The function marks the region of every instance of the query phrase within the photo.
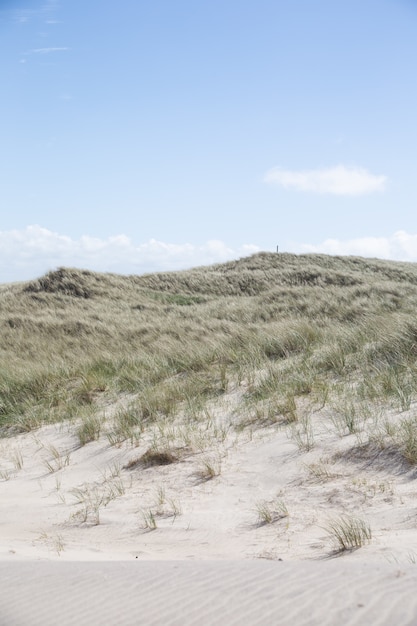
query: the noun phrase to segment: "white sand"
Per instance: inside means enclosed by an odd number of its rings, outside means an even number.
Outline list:
[[[296,625],[300,626],[353,625],[413,625],[417,623],[417,569],[411,565],[400,567],[387,564],[373,565],[340,559],[328,563],[252,561],[160,561],[97,563],[40,562],[0,564],[0,613],[3,626],[78,626],[82,625],[121,626],[149,625],[184,626]]]
[[[34,432],[0,441],[0,616],[5,626],[24,626],[56,624],[347,624],[417,624],[417,532],[415,470],[403,464],[397,455],[360,448],[356,436],[338,437],[325,412],[313,415],[314,447],[306,453],[299,450],[288,429],[273,427],[255,431],[229,432],[222,443],[214,443],[213,430],[193,434],[194,452],[180,454],[179,463],[131,470],[121,468],[150,448],[150,436],[135,447],[128,443],[111,447],[106,436],[79,448],[71,425],[46,426]],[[330,520],[342,514],[354,514],[367,521],[372,529],[372,543],[338,557],[326,528]],[[265,525],[258,522],[259,501],[267,502],[274,513],[284,502],[289,514]],[[215,411],[217,427],[227,424],[239,394],[231,393]],[[209,457],[221,474],[204,482],[199,477],[203,459]],[[151,510],[157,525],[154,531],[144,527]],[[198,437],[204,440],[205,452],[196,452]],[[84,503],[77,503],[75,488],[84,492]],[[320,476],[313,470],[318,463]]]

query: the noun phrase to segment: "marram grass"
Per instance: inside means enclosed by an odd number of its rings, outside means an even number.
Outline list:
[[[114,443],[137,438],[146,424],[160,419],[169,420],[192,405],[203,407],[208,400],[219,397],[241,384],[245,390],[244,423],[294,423],[294,432],[301,432],[300,399],[308,401],[314,411],[332,396],[351,395],[351,402],[387,404],[402,412],[408,410],[417,396],[417,265],[344,257],[260,253],[237,261],[184,271],[136,276],[122,276],[62,268],[33,281],[0,286],[0,432],[31,430],[46,422],[83,417],[78,433],[81,445],[100,435],[100,427],[93,414],[121,394],[134,395],[135,406],[130,416],[120,410],[109,436]],[[410,443],[402,448],[410,461],[414,459],[413,424],[401,428]],[[345,425],[347,433],[355,431],[358,414],[351,410]]]
[[[332,520],[328,525],[326,530],[329,536],[333,541],[336,551],[340,552],[357,549],[371,542],[372,536],[372,532],[368,523],[362,519],[350,515],[346,515],[339,518]]]

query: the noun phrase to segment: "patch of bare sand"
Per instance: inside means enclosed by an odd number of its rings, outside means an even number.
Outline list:
[[[337,624],[389,626],[393,624],[415,625],[417,612],[417,569],[410,565],[400,567],[383,563],[376,565],[342,558],[331,562],[211,561],[146,561],[103,563],[34,562],[28,563],[0,563],[0,611],[1,623],[8,626],[54,626],[58,623],[64,626],[134,626],[138,624],[160,626],[245,626],[264,625],[333,626]]]

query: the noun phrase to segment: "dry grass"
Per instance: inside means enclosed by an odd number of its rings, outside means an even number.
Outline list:
[[[240,386],[245,390],[245,416],[240,423],[260,427],[270,424],[292,424],[292,436],[301,449],[311,449],[314,440],[307,416],[331,400],[337,410],[335,426],[341,436],[356,433],[364,426],[363,407],[383,404],[407,412],[417,397],[417,267],[411,264],[337,257],[261,253],[239,261],[181,272],[136,276],[121,276],[61,268],[31,283],[1,286],[0,331],[0,429],[3,434],[32,430],[41,424],[84,416],[78,430],[80,445],[96,439],[101,434],[100,411],[121,393],[134,395],[136,403],[117,416],[111,429],[104,430],[113,446],[128,440],[135,446],[149,424],[173,419],[190,406],[198,406]],[[414,458],[414,425],[405,424],[402,429],[407,458]],[[197,411],[200,419],[205,420],[203,411]]]
[[[125,465],[125,469],[134,469],[138,467],[142,467],[146,468],[156,466],[169,465],[178,461],[179,460],[178,456],[168,449],[161,450],[161,449],[150,448],[143,454],[138,457],[131,460]]]
[[[212,456],[204,456],[200,461],[196,472],[196,476],[199,481],[204,482],[211,480],[216,477],[221,475],[222,467],[222,462],[220,456],[210,455]]]
[[[334,544],[336,551],[340,552],[357,549],[365,545],[370,542],[372,538],[372,534],[370,526],[364,520],[351,516],[344,516],[329,522],[327,529],[328,534]]]
[[[288,517],[289,513],[287,507],[285,503],[282,499],[278,499],[272,502],[264,500],[258,501],[255,508],[257,515],[257,522],[259,526],[270,524],[282,519]]]

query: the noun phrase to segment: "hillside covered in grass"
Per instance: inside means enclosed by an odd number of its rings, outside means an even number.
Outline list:
[[[406,411],[417,394],[417,267],[413,264],[327,256],[260,253],[237,261],[185,271],[138,276],[124,276],[61,268],[34,281],[0,286],[0,424],[3,435],[30,430],[43,423],[77,417],[92,419],[97,411],[120,394],[134,394],[136,401],[135,424],[138,428],[161,417],[166,418],[225,393],[245,382],[244,410],[239,417],[240,422],[261,425],[297,419],[297,412],[305,400],[320,407],[330,401],[352,406],[353,420],[357,403],[384,404]]]

